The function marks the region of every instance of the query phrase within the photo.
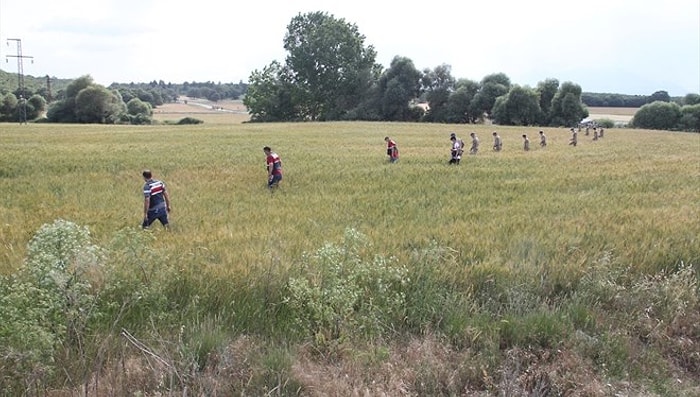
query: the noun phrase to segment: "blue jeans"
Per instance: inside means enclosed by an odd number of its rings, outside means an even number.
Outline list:
[[[282,179],[282,175],[280,174],[273,174],[268,180],[268,187],[271,188],[274,186],[277,186]]]
[[[159,220],[163,226],[167,226],[169,222],[168,219],[168,214],[166,208],[162,207],[154,210],[149,210],[147,214],[147,218],[143,220],[142,228],[148,228],[155,220]]]

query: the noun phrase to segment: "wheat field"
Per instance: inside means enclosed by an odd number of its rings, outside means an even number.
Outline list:
[[[500,154],[490,151],[491,127],[385,123],[277,124],[166,126],[5,125],[0,137],[3,203],[0,210],[3,252],[0,264],[6,272],[21,263],[28,238],[41,225],[61,217],[89,227],[102,240],[121,228],[136,226],[140,221],[142,169],[147,167],[166,182],[173,200],[173,234],[160,234],[160,243],[188,257],[205,254],[204,263],[235,270],[272,256],[291,261],[305,251],[341,236],[345,227],[354,227],[370,235],[382,251],[400,256],[411,247],[435,240],[453,247],[467,260],[506,265],[520,261],[525,246],[545,251],[550,260],[566,262],[574,247],[589,256],[612,249],[632,264],[655,265],[677,259],[697,260],[698,219],[700,136],[695,134],[613,129],[597,142],[581,134],[579,147],[568,146],[569,132],[565,129],[545,129],[550,145],[539,149],[535,128],[498,127],[506,147]],[[282,156],[286,172],[280,191],[271,195],[265,188],[264,157],[261,148],[268,144]],[[476,156],[465,155],[460,166],[447,166],[451,130],[467,141],[472,130],[481,137],[481,149]],[[383,138],[386,134],[397,141],[402,155],[398,164],[386,164]],[[522,133],[529,133],[534,150],[525,153],[521,148]]]

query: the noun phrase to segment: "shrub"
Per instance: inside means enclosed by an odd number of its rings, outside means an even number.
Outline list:
[[[51,224],[44,224],[29,243],[26,263],[15,275],[0,280],[0,353],[0,389],[9,390],[31,389],[44,382],[56,369],[54,360],[58,347],[69,349],[83,349],[85,332],[89,321],[95,314],[93,310],[95,301],[90,280],[99,270],[102,260],[102,251],[90,243],[90,235],[87,229],[65,220],[58,220]]]
[[[297,313],[296,321],[301,330],[312,335],[319,346],[324,347],[328,342],[348,340],[358,336],[380,337],[392,328],[392,319],[401,319],[406,296],[402,291],[403,285],[408,282],[406,267],[390,265],[393,260],[378,256],[370,260],[364,258],[360,249],[366,242],[366,237],[352,228],[345,231],[345,239],[342,245],[327,244],[311,255],[305,256],[302,263],[303,275],[290,278],[287,286],[288,292],[284,301]]]
[[[202,124],[203,122],[204,121],[194,118],[190,117],[186,117],[181,119],[177,122],[177,125],[191,125]]]
[[[612,120],[607,118],[603,118],[601,119],[596,119],[596,123],[597,123],[599,127],[606,128],[614,128],[615,126],[615,122]]]

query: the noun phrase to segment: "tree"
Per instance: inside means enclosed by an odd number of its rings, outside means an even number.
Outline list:
[[[693,105],[700,104],[700,94],[690,93],[683,98],[683,105]]]
[[[480,88],[479,83],[468,79],[459,79],[456,84],[454,92],[449,95],[447,106],[447,122],[454,123],[475,123],[483,117],[480,113],[472,108],[471,103],[478,92]]]
[[[152,113],[153,113],[151,105],[149,102],[145,102],[138,98],[133,98],[127,102],[126,106],[129,120],[131,124],[150,124],[152,121]]]
[[[670,95],[665,91],[656,91],[648,97],[647,102],[648,103],[652,103],[656,101],[669,102],[671,101]]]
[[[17,107],[19,102],[14,93],[8,93],[1,97],[0,98],[0,121],[17,121],[18,119]]]
[[[492,110],[497,98],[508,93],[510,86],[510,80],[504,73],[497,73],[486,76],[482,79],[480,92],[474,97],[472,105],[473,109],[480,112],[482,114],[486,114],[491,118]]]
[[[425,121],[438,122],[446,122],[448,118],[448,112],[447,105],[451,92],[453,92],[455,87],[455,79],[451,73],[451,65],[443,64],[436,67],[432,70],[428,69],[424,69],[421,81],[423,89],[426,93],[426,98],[430,107],[425,117]]]
[[[679,123],[679,128],[683,130],[688,131],[700,132],[700,102],[693,105],[686,105],[681,108],[681,117]]]
[[[539,96],[539,103],[542,117],[539,121],[539,125],[549,125],[551,120],[551,113],[552,101],[559,89],[559,80],[551,78],[537,84],[537,89]]]
[[[287,32],[283,40],[285,49],[288,53],[285,62],[290,74],[292,84],[304,94],[296,98],[304,103],[297,109],[305,112],[299,116],[313,120],[329,120],[342,119],[350,109],[357,107],[371,87],[373,82],[378,76],[379,66],[375,64],[376,52],[372,46],[364,46],[365,37],[359,33],[357,26],[322,12],[312,12],[294,17],[287,28]]]
[[[658,101],[642,106],[635,114],[630,124],[637,128],[642,128],[662,130],[671,130],[677,128],[681,118],[681,109],[679,105],[672,102]]]
[[[555,126],[576,126],[584,118],[588,116],[588,112],[584,107],[581,101],[581,87],[571,82],[564,82],[557,93],[552,100],[552,105],[550,111],[550,125]]]
[[[379,80],[379,89],[381,97],[380,103],[381,111],[381,119],[388,121],[408,121],[412,119],[413,113],[410,107],[410,102],[419,96],[421,87],[420,83],[421,73],[408,58],[396,56],[392,61],[390,66],[381,76]]]
[[[493,110],[493,119],[495,123],[505,125],[514,125],[525,126],[537,124],[537,122],[541,117],[541,112],[538,92],[528,87],[521,87],[516,85],[511,87],[509,93],[503,96],[497,98]]]
[[[75,110],[76,122],[83,123],[115,124],[126,112],[126,106],[116,91],[111,91],[104,87],[99,85],[93,84],[81,90],[75,98]]]
[[[62,99],[53,103],[49,108],[47,114],[47,119],[52,122],[69,123],[106,123],[110,124],[118,122],[126,117],[126,106],[118,89],[110,90],[94,82],[92,77],[86,75],[75,80],[67,86]]]
[[[32,120],[37,119],[46,109],[46,100],[42,96],[38,94],[34,94],[28,99],[26,104],[27,106],[27,119]]]
[[[296,120],[300,117],[297,111],[294,96],[294,89],[287,81],[285,68],[278,62],[274,61],[269,65],[264,67],[262,71],[254,70],[249,79],[248,91],[243,100],[244,105],[248,108],[252,121],[268,122],[277,121],[289,121]]]

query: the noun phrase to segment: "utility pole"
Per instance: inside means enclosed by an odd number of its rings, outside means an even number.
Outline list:
[[[21,39],[17,39],[9,38],[8,40],[7,38],[8,46],[10,41],[15,41],[17,48],[17,55],[6,55],[6,61],[8,57],[9,58],[16,58],[18,65],[18,84],[19,98],[20,104],[18,105],[19,119],[19,123],[22,124],[22,123],[27,124],[26,100],[27,101],[25,90],[23,67],[23,59],[25,58],[34,60],[32,56],[25,56],[22,52]]]
[[[51,79],[48,74],[47,76],[46,74],[47,95],[46,99],[47,103],[50,103],[52,100],[51,83]]]

